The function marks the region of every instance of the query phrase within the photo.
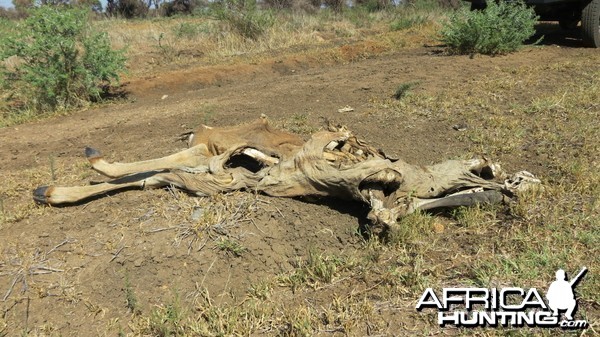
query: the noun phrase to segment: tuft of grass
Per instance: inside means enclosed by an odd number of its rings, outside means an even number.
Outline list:
[[[323,256],[322,254],[318,254],[315,249],[311,249],[308,254],[308,258],[304,266],[304,270],[308,273],[309,278],[313,279],[314,281],[318,281],[326,283],[331,283],[335,277],[338,267],[342,265],[342,260],[338,258],[331,256]]]
[[[309,135],[316,131],[315,128],[308,123],[308,115],[306,114],[296,113],[282,122],[282,128],[287,130],[293,133],[301,135]]]
[[[470,207],[462,207],[452,210],[452,215],[456,220],[460,226],[473,230],[479,228],[495,225],[498,222],[497,218],[498,212],[497,208],[500,206],[494,205],[477,205]]]
[[[402,16],[393,21],[390,25],[390,30],[394,31],[405,30],[414,27],[422,25],[430,19],[424,15],[413,15],[411,16]]]
[[[422,212],[415,212],[404,217],[392,228],[388,230],[384,237],[384,241],[387,245],[400,246],[412,245],[418,240],[428,236],[433,231],[432,229],[436,220],[432,215]]]
[[[354,262],[330,255],[324,255],[311,248],[305,261],[298,261],[295,268],[292,272],[283,274],[278,277],[279,284],[283,286],[289,287],[294,291],[304,286],[308,286],[316,288],[323,284],[328,284],[334,281],[340,270],[344,270],[352,267]]]
[[[313,321],[314,313],[310,310],[304,309],[293,312],[286,312],[278,329],[278,334],[282,336],[304,336],[306,337],[314,335]]]
[[[249,287],[248,291],[248,295],[253,298],[260,300],[265,300],[269,299],[271,294],[272,288],[272,284],[269,282],[264,281],[260,281],[260,282],[254,284]]]
[[[175,295],[174,299],[170,303],[165,306],[159,306],[150,313],[147,325],[147,332],[153,336],[162,337],[181,336],[185,336],[187,330],[185,325],[186,313],[180,302],[179,296]]]
[[[226,238],[222,238],[215,243],[215,245],[218,249],[227,253],[228,254],[230,254],[235,257],[241,257],[248,249],[240,244],[238,241],[231,239]]]
[[[128,310],[135,315],[141,313],[141,311],[139,307],[138,306],[138,302],[137,297],[134,290],[132,286],[128,275],[126,275],[125,280],[124,290],[125,294],[125,304]]]
[[[399,85],[393,95],[393,96],[396,100],[400,100],[404,98],[409,95],[410,91],[419,83],[417,82],[406,82]]]
[[[8,108],[3,109],[0,106],[0,128],[8,127],[33,121],[37,119],[41,118],[41,115],[32,109],[20,109],[16,110]],[[46,118],[50,115],[46,114]],[[1,95],[0,99],[2,99]]]
[[[182,225],[178,226],[175,243],[179,245],[185,241],[189,252],[195,249],[200,250],[210,242],[214,242],[216,248],[234,256],[241,256],[248,250],[238,242],[229,238],[231,236],[238,237],[242,234],[234,232],[239,227],[239,222],[248,219],[253,213],[256,207],[257,200],[255,196],[248,195],[243,193],[235,193],[227,196],[223,195],[216,195],[209,198],[204,198],[199,200],[194,198],[186,198],[178,203],[178,207],[183,210],[189,216]],[[182,197],[186,195],[181,192]]]

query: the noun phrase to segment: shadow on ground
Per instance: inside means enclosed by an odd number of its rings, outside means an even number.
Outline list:
[[[562,29],[557,22],[542,22],[536,25],[536,34],[526,42],[532,44],[538,42],[539,45],[552,46],[557,46],[573,48],[584,48],[581,37],[581,31],[579,26],[574,29]]]

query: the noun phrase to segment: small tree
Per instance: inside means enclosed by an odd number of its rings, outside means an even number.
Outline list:
[[[529,38],[535,33],[535,25],[538,19],[533,9],[528,7],[522,2],[488,1],[487,9],[480,11],[469,11],[465,9],[456,12],[443,27],[441,33],[441,41],[445,43],[451,53],[464,54],[478,53],[492,55],[509,53],[517,50]]]
[[[149,5],[141,0],[118,0],[116,8],[117,13],[123,17],[129,19],[133,18],[146,17],[148,13],[149,9]]]
[[[20,17],[20,13],[18,12],[13,8],[5,8],[1,6],[0,7],[0,19],[5,19],[14,20],[19,18]]]
[[[70,3],[72,6],[84,9],[88,9],[93,11],[97,13],[101,13],[102,11],[102,4],[100,0],[71,0]]]
[[[27,16],[27,12],[30,8],[34,7],[34,0],[12,0],[13,4],[20,17],[25,17]]]
[[[107,89],[112,81],[118,81],[120,72],[124,70],[125,57],[122,51],[112,50],[106,33],[93,31],[88,24],[88,10],[61,8],[43,6],[32,10],[30,16],[12,36],[5,37],[0,46],[0,60],[15,56],[18,60],[14,69],[0,69],[6,84],[26,99],[28,105],[38,110],[52,110],[83,105],[90,101],[98,100]]]
[[[192,0],[173,0],[168,2],[164,2],[162,5],[162,9],[165,16],[172,16],[180,14],[187,15],[192,14],[194,10],[198,4],[198,1]]]

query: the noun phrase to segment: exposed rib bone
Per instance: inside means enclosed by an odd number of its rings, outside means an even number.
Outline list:
[[[279,159],[267,155],[255,149],[251,148],[246,148],[241,152],[248,156],[260,161],[264,163],[268,166],[272,166],[277,164],[279,163]]]
[[[471,206],[479,204],[493,204],[502,202],[505,197],[501,192],[493,190],[470,193],[459,193],[441,198],[429,199],[415,199],[409,212],[420,210],[428,210],[438,208],[447,208],[465,206]]]

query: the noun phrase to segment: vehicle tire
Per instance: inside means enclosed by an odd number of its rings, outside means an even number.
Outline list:
[[[600,0],[589,0],[588,4],[583,8],[582,15],[582,36],[584,45],[591,47],[600,48]]]

